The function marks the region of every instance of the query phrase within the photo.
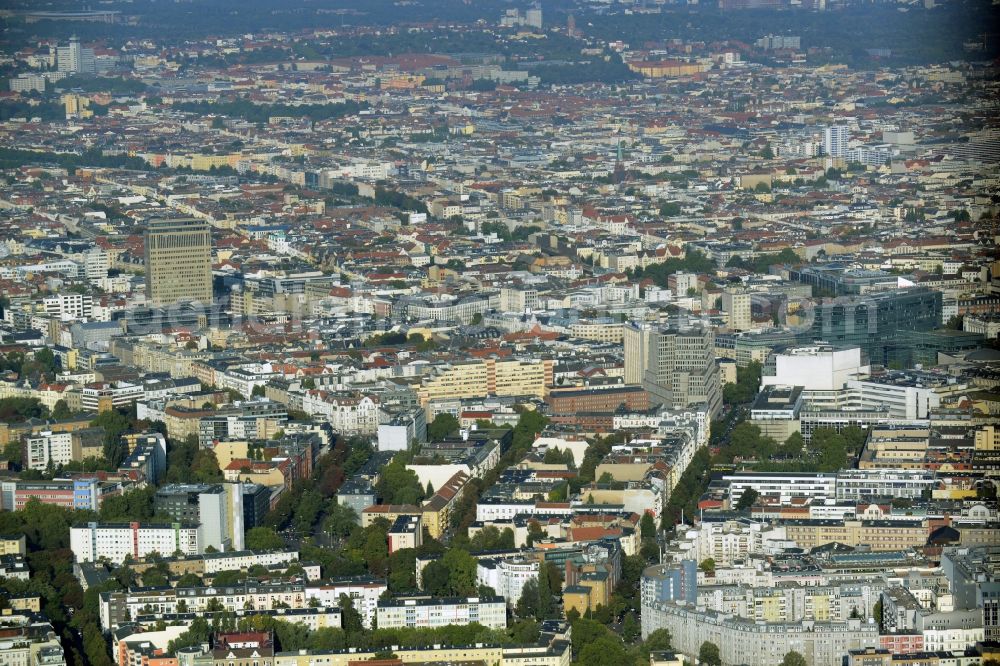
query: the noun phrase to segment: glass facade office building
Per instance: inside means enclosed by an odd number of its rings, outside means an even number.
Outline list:
[[[942,293],[925,288],[916,288],[879,292],[853,297],[827,299],[816,305],[812,313],[811,338],[836,345],[861,347],[872,363],[885,366],[906,365],[911,362],[911,345],[915,334],[931,331],[941,325]]]

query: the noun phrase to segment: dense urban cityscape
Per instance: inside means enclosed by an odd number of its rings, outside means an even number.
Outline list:
[[[987,666],[1000,664],[1000,93],[1000,5],[980,0],[175,0],[9,0],[0,6],[0,498],[0,666]]]

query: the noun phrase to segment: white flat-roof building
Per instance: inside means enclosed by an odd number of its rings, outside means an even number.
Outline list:
[[[306,589],[306,600],[316,599],[321,606],[339,607],[341,595],[345,595],[352,600],[354,607],[361,615],[363,625],[370,629],[375,618],[377,605],[380,597],[387,591],[387,585],[385,581],[369,577],[355,577],[338,580],[326,581],[315,584],[310,584]]]
[[[465,625],[477,623],[489,628],[504,629],[507,625],[506,616],[507,610],[504,598],[499,596],[491,597],[445,598],[427,596],[390,599],[379,601],[377,609],[377,626],[381,629],[404,628],[432,628],[450,625]]]
[[[836,495],[837,474],[819,473],[742,472],[723,476],[723,480],[729,483],[730,503],[735,506],[744,492],[751,488],[763,497],[776,499],[783,503],[788,503],[792,497],[803,497],[813,499],[833,499]]]
[[[762,386],[774,385],[801,386],[806,391],[831,391],[843,388],[848,381],[870,372],[870,366],[863,363],[860,347],[841,348],[820,344],[815,345],[791,348],[774,356],[775,364],[774,375],[764,375],[761,379]]]
[[[105,559],[116,564],[121,564],[128,557],[135,559],[146,557],[153,553],[168,556],[178,552],[183,555],[196,555],[202,552],[199,527],[188,527],[177,524],[146,524],[136,522],[108,524],[89,523],[85,526],[71,527],[70,546],[78,562],[89,562]]]

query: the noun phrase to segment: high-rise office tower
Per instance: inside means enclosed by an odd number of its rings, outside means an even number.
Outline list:
[[[843,125],[837,125],[835,126],[829,126],[824,129],[822,144],[822,149],[825,155],[833,157],[845,157],[848,149],[848,127]]]
[[[684,409],[704,404],[713,418],[720,413],[722,405],[722,395],[719,369],[714,357],[714,334],[711,327],[696,325],[684,328],[654,329],[642,332],[648,340],[642,385],[650,393],[650,403],[659,402],[672,409]],[[626,373],[630,366],[640,362],[637,357],[636,345],[632,345],[632,352],[627,346],[625,352]]]
[[[542,15],[542,10],[540,6],[536,5],[535,6],[528,8],[525,15],[525,25],[540,30],[542,27],[543,22]]]
[[[625,384],[636,385],[642,384],[648,359],[648,348],[651,334],[653,329],[649,323],[630,322],[623,328],[623,343],[625,364],[624,371]]]
[[[57,63],[58,71],[73,74],[96,74],[96,65],[94,49],[82,47],[78,37],[74,35],[70,39],[69,45],[64,47],[57,47]]]
[[[191,300],[206,304],[212,303],[211,249],[211,233],[208,223],[194,219],[162,219],[150,221],[145,232],[146,295],[151,304],[168,305],[183,300]]]

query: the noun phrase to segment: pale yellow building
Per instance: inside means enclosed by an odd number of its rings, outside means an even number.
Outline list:
[[[41,596],[27,595],[25,596],[14,596],[9,598],[10,610],[19,611],[24,611],[36,613],[41,613]]]
[[[695,75],[706,70],[706,66],[700,63],[691,63],[674,60],[666,60],[662,61],[632,61],[627,63],[628,68],[632,71],[651,78],[661,78],[687,76]]]
[[[735,384],[738,378],[737,373],[737,365],[734,359],[718,359],[717,361],[720,371],[720,382],[722,385],[729,384]]]
[[[422,516],[421,508],[415,505],[404,504],[400,505],[394,505],[380,504],[365,508],[361,513],[361,524],[363,528],[370,527],[377,519],[385,519],[391,524],[401,516],[410,516],[421,517],[424,522],[424,526],[427,527],[426,516]]]
[[[750,330],[753,326],[751,315],[751,293],[742,287],[726,287],[722,294],[722,309],[727,313],[727,325],[732,329],[739,331]]]
[[[620,322],[589,322],[583,321],[572,324],[569,328],[570,335],[574,337],[602,342],[615,343],[620,343],[623,341],[624,329],[624,324]]]
[[[89,109],[90,101],[88,98],[75,94],[69,94],[63,95],[62,99],[67,119],[74,118],[88,118],[93,116],[93,111]]]
[[[929,443],[930,429],[921,427],[906,427],[876,426],[871,431],[858,465],[859,469],[898,468],[914,469],[923,467]]]
[[[977,451],[990,452],[1000,450],[1000,428],[994,425],[986,425],[976,430],[974,446]]]
[[[576,611],[579,616],[584,617],[590,608],[590,588],[577,585],[564,587],[563,593],[564,613],[568,615],[572,611]]]
[[[833,542],[837,542],[853,547],[866,544],[873,551],[887,551],[923,547],[927,542],[930,530],[928,525],[923,521],[902,522],[892,521],[870,521],[846,520],[842,522],[819,520],[788,521],[785,525],[786,536],[800,547],[807,550]]]
[[[402,663],[484,663],[490,666],[570,666],[571,651],[568,644],[553,646],[492,646],[488,645],[448,646],[437,645],[419,648],[394,649],[393,653]],[[343,666],[370,661],[376,658],[375,651],[315,652],[303,650],[298,652],[277,653],[274,658],[274,666]]]
[[[552,360],[528,361],[485,359],[487,360],[456,363],[439,367],[436,373],[423,378],[417,392],[423,405],[439,399],[497,396],[532,396],[543,400],[553,381],[553,364]]]
[[[26,538],[24,534],[18,535],[0,535],[0,556],[7,555],[26,555]]]

